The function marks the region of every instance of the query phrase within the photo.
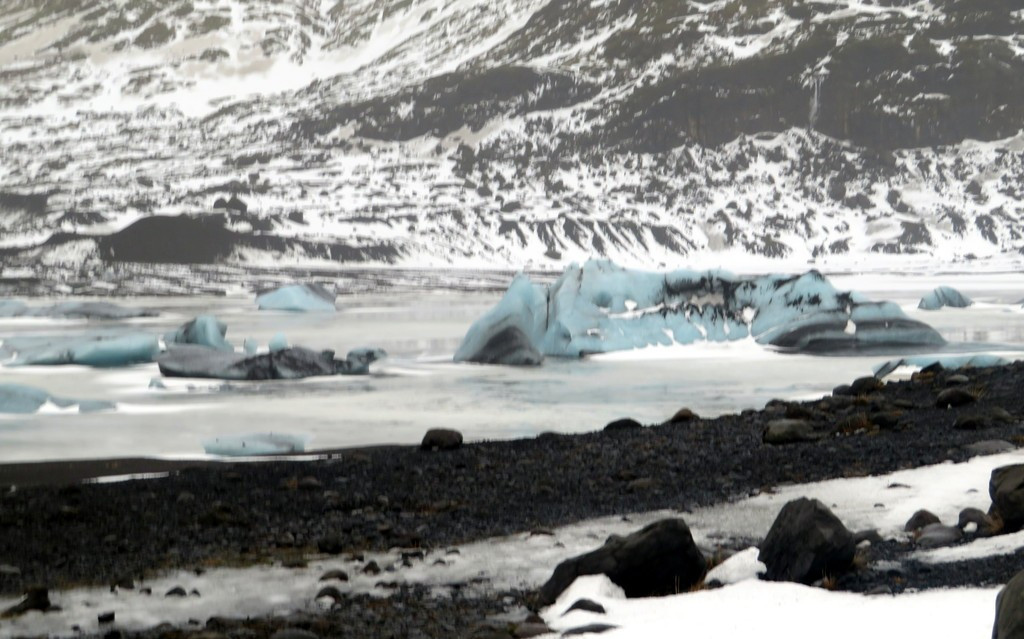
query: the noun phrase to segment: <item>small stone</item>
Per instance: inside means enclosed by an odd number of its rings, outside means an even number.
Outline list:
[[[945,389],[936,397],[936,407],[941,408],[958,407],[972,403],[976,401],[977,397],[973,394],[959,387]]]
[[[764,444],[778,445],[814,441],[820,438],[811,423],[802,420],[784,419],[776,419],[768,422],[762,433],[762,440]]]
[[[974,532],[976,536],[983,537],[988,537],[996,535],[1000,533],[1002,527],[1001,522],[991,516],[978,508],[965,508],[959,513],[957,526],[962,530],[967,531],[968,526],[973,524],[975,528]]]
[[[348,575],[344,570],[334,569],[324,573],[320,578],[319,581],[325,581],[336,580],[346,582],[350,579]]]
[[[315,477],[307,476],[302,478],[298,481],[297,488],[301,490],[306,490],[310,491],[315,490],[319,490],[323,488],[323,484]]]
[[[1004,440],[983,440],[963,446],[964,450],[971,456],[988,455],[998,454],[1015,450],[1016,446],[1009,442]]]
[[[445,451],[459,449],[463,443],[463,435],[457,430],[437,428],[428,430],[421,443],[421,449],[429,451],[434,450]]]
[[[699,416],[690,409],[684,407],[676,412],[669,421],[669,423],[676,424],[700,420]]]
[[[320,552],[328,554],[335,555],[342,553],[344,551],[345,545],[344,540],[338,536],[328,536],[322,538],[317,541],[317,547]]]
[[[344,599],[344,596],[338,588],[334,586],[325,586],[320,589],[314,599],[319,599],[324,597],[328,597],[334,600],[336,603]]]
[[[165,597],[186,597],[188,593],[183,587],[179,586],[175,586],[169,590],[165,593]]]
[[[563,632],[561,636],[575,636],[587,634],[600,634],[619,627],[611,624],[595,623],[569,629]]]
[[[963,534],[959,527],[945,526],[940,523],[933,523],[922,528],[919,535],[916,540],[917,546],[923,548],[932,548],[954,544],[962,539]]]
[[[971,413],[958,416],[954,423],[954,428],[958,430],[979,430],[987,428],[991,425],[985,415],[977,413]]]
[[[954,374],[946,377],[946,386],[953,386],[966,384],[970,382],[970,379],[966,375],[960,374]]]
[[[524,622],[516,625],[513,634],[516,639],[527,639],[551,633],[552,631],[546,624],[542,623]]]
[[[563,614],[564,615],[575,610],[590,612],[598,614],[605,614],[606,610],[601,604],[586,598],[575,601]]]
[[[318,635],[309,631],[296,628],[288,628],[286,629],[278,630],[270,636],[270,639],[319,639]]]
[[[362,572],[368,575],[376,575],[380,574],[381,570],[379,566],[376,561],[372,560],[363,567]]]
[[[114,622],[115,618],[115,611],[107,611],[98,615],[97,619],[100,624],[106,624]]]
[[[856,379],[850,386],[850,393],[854,395],[862,395],[871,393],[879,390],[884,387],[884,383],[876,377],[872,376],[867,376]]]
[[[642,429],[642,425],[634,419],[630,418],[623,418],[611,422],[606,425],[603,430],[606,432],[617,432],[630,431]]]

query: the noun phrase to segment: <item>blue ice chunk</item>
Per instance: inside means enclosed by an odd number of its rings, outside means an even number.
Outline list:
[[[282,333],[276,333],[270,340],[268,344],[268,348],[271,352],[275,352],[283,350],[289,347],[289,343],[287,337]]]
[[[753,337],[759,344],[803,351],[848,349],[866,347],[940,345],[944,341],[929,325],[908,318],[896,304],[871,302],[862,296],[836,290],[826,278],[816,271],[795,275],[740,277],[726,271],[677,270],[662,274],[621,268],[606,260],[590,260],[582,266],[570,265],[556,281],[548,285],[535,285],[524,275],[516,276],[502,301],[471,326],[455,355],[455,360],[488,363],[539,363],[541,355],[570,357],[672,343],[689,344],[700,341],[723,342]]]
[[[323,311],[334,312],[336,295],[319,284],[296,284],[282,287],[270,292],[259,295],[256,300],[259,310],[276,310],[302,312]]]
[[[340,375],[362,375],[369,374],[370,370],[369,368],[372,363],[387,357],[387,353],[382,349],[371,347],[362,347],[348,351],[345,361],[336,361],[336,366]]]
[[[34,413],[48,401],[50,396],[46,391],[32,387],[15,384],[0,384],[0,413],[30,414]]]
[[[318,351],[301,347],[290,347],[276,351],[253,355],[221,351],[207,347],[195,345],[173,345],[157,359],[159,369],[164,376],[220,379],[227,380],[253,380],[298,379],[316,376],[368,374],[370,363],[386,356],[384,350],[372,348],[357,349],[351,352],[345,360],[336,360],[332,350]]]
[[[972,300],[954,288],[946,286],[940,286],[935,289],[921,298],[918,308],[924,310],[937,310],[943,307],[961,308],[965,308],[973,304]]]
[[[165,334],[164,339],[167,344],[193,344],[207,346],[218,350],[233,351],[235,347],[226,340],[227,325],[211,315],[199,315],[175,330]]]
[[[501,364],[540,364],[542,357],[537,347],[545,337],[548,323],[548,301],[546,288],[533,284],[526,275],[516,275],[506,293],[496,306],[473,324],[454,356],[454,361],[471,361]]]
[[[222,436],[202,442],[205,452],[212,455],[231,456],[249,456],[303,453],[312,437],[308,435],[298,435],[279,433],[254,433],[250,434]]]
[[[38,388],[16,384],[0,384],[0,413],[17,414],[31,414],[36,412],[45,404],[49,402],[61,408],[67,408],[77,405],[80,413],[85,413],[116,409],[116,405],[111,402],[96,400],[81,400],[52,396],[46,391]]]
[[[888,375],[901,366],[910,366],[922,368],[937,364],[946,369],[975,368],[981,368],[1005,365],[1011,362],[1007,359],[993,354],[972,354],[964,355],[936,356],[932,355],[901,358],[887,361],[875,367],[874,372],[876,377],[882,378]]]
[[[28,308],[26,304],[17,300],[0,299],[0,318],[6,318],[19,317],[23,315],[27,312]]]
[[[105,335],[77,337],[17,338],[6,340],[3,345],[3,352],[8,353],[14,352],[16,356],[8,365],[12,366],[35,365],[62,365],[73,364],[97,367],[117,367],[152,362],[159,353],[159,342],[155,335],[140,333],[114,336]]]
[[[246,338],[243,343],[243,351],[248,355],[252,355],[257,353],[259,348],[259,344],[255,339],[251,338]]]

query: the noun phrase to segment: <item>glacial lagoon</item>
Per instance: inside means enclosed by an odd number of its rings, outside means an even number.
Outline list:
[[[247,338],[265,344],[282,332],[291,344],[337,351],[339,358],[355,347],[370,346],[385,349],[389,358],[374,364],[368,376],[316,378],[293,381],[239,382],[161,378],[156,363],[109,369],[74,366],[0,367],[0,382],[37,386],[56,396],[115,402],[115,411],[88,413],[51,407],[30,415],[0,415],[0,462],[137,456],[205,458],[202,442],[220,436],[267,431],[308,438],[310,450],[368,445],[418,443],[427,428],[458,428],[469,441],[530,437],[546,431],[566,433],[597,430],[611,420],[629,416],[643,423],[662,422],[685,405],[704,417],[763,406],[769,399],[806,399],[824,395],[837,385],[867,374],[889,358],[884,354],[825,356],[784,354],[746,340],[730,343],[648,348],[577,359],[548,358],[540,368],[519,368],[453,363],[451,358],[470,325],[500,299],[502,292],[445,289],[419,290],[406,286],[375,293],[339,295],[336,313],[295,313],[257,310],[253,295],[241,292],[224,297],[136,297],[111,300],[159,312],[158,316],[109,322],[20,318],[0,320],[0,339],[33,335],[70,335],[95,331],[164,333],[200,314],[213,314],[228,325],[228,339],[239,345]],[[1012,359],[1024,352],[1024,276],[1015,273],[922,275],[886,274],[832,276],[835,286],[899,304],[909,317],[929,323],[948,341],[945,353],[995,352]],[[977,302],[968,309],[917,310],[919,298],[939,285],[954,286]],[[50,303],[56,299],[32,299],[33,304]]]

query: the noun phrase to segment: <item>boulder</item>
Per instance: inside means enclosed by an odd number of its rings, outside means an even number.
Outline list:
[[[1000,533],[1002,528],[1002,522],[977,508],[965,508],[959,513],[957,526],[962,530],[965,530],[968,524],[974,523],[976,527],[975,535],[981,537],[988,537],[996,535]]]
[[[951,526],[946,526],[940,523],[932,523],[922,528],[915,541],[916,545],[921,548],[932,548],[951,545],[960,541],[963,537],[963,532],[959,527]]]
[[[941,523],[939,518],[930,511],[922,509],[915,512],[907,522],[904,527],[904,531],[909,532],[915,532],[922,529],[927,526],[938,523]]]
[[[992,639],[1019,639],[1024,638],[1024,570],[1014,576],[1000,591],[996,599],[996,612],[992,635]]]
[[[611,536],[603,546],[591,552],[564,561],[556,567],[552,576],[539,590],[537,601],[540,606],[549,606],[578,576],[603,574],[624,590],[627,598],[657,596],[684,592],[701,581],[706,572],[706,562],[702,553],[697,547],[685,522],[678,518],[657,521],[625,537]]]
[[[674,424],[696,421],[700,419],[696,413],[690,409],[684,407],[679,410],[670,418],[669,423]]]
[[[608,423],[603,430],[607,432],[617,432],[637,430],[641,429],[642,425],[637,421],[631,418],[622,418]]]
[[[821,435],[815,431],[814,426],[807,421],[794,419],[776,419],[768,422],[762,433],[762,441],[766,444],[779,445],[820,440]]]
[[[463,436],[459,431],[448,429],[437,428],[428,430],[421,443],[421,450],[454,450],[460,448],[463,443]]]
[[[1005,532],[1014,532],[1021,529],[1024,524],[1024,464],[1016,464],[997,468],[991,472],[989,487],[989,493],[992,500],[991,515],[1001,518]]]
[[[761,546],[758,559],[768,567],[763,578],[773,581],[790,581],[809,584],[826,576],[838,575],[850,569],[854,558],[856,545],[854,536],[830,510],[821,501],[801,498],[789,502],[782,508]]]

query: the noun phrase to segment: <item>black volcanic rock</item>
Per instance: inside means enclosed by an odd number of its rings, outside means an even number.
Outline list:
[[[758,559],[768,567],[763,578],[773,581],[790,581],[809,584],[824,577],[838,575],[850,569],[854,556],[856,544],[854,536],[824,504],[817,500],[801,498],[787,503],[780,512],[760,547]]]

